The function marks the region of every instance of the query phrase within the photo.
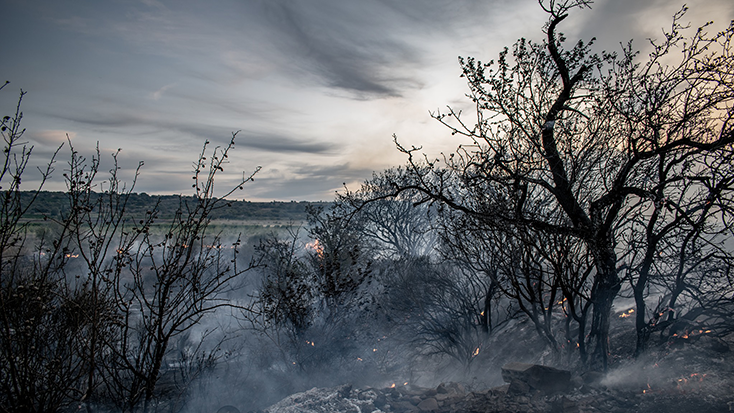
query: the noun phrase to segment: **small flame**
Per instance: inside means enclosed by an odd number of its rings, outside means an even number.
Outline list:
[[[408,382],[404,382],[403,385],[406,386],[408,385]]]
[[[396,384],[395,383],[391,383],[393,384],[389,387],[391,388],[395,388],[396,386]]]
[[[317,254],[319,258],[323,258],[324,256],[324,248],[323,246],[318,239],[315,239],[305,245],[306,248],[312,250]]]
[[[619,318],[626,318],[631,316],[634,312],[635,311],[634,308],[632,308],[628,310],[619,315]]]
[[[480,348],[478,346],[473,353],[472,356],[472,357],[476,357],[479,353],[480,352]]]

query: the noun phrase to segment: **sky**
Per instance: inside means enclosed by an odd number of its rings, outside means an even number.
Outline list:
[[[542,27],[547,17],[534,0],[103,0],[1,0],[0,37],[3,41],[0,77],[12,82],[0,92],[0,115],[13,113],[21,89],[27,92],[22,104],[25,142],[34,146],[32,165],[46,164],[60,144],[65,144],[56,159],[54,176],[44,189],[63,190],[62,174],[69,156],[67,135],[75,149],[90,158],[98,144],[102,158],[102,181],[111,165],[111,154],[119,149],[120,177],[130,185],[138,161],[145,162],[134,190],[151,194],[191,194],[193,164],[207,139],[212,146],[225,145],[237,131],[236,144],[215,187],[220,195],[260,165],[263,169],[233,197],[252,201],[329,200],[345,185],[354,190],[375,171],[403,164],[406,156],[397,151],[391,135],[395,134],[403,145],[421,146],[430,157],[463,143],[430,117],[430,112],[450,106],[469,109],[465,82],[461,77],[457,56],[472,56],[487,62],[520,37],[542,41]],[[647,38],[660,38],[683,0],[597,0],[590,9],[575,10],[559,28],[571,40],[597,38],[597,49],[618,50],[620,44],[634,38],[634,45],[644,50]],[[725,28],[734,17],[734,3],[730,0],[689,0],[685,20],[695,27],[714,19],[712,31]],[[21,189],[33,189],[38,175],[28,174]]]

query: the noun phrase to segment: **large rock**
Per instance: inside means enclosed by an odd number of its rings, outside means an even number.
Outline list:
[[[434,411],[438,409],[439,407],[438,403],[436,399],[432,397],[430,397],[420,402],[417,406],[420,411]]]
[[[372,402],[378,398],[375,392],[364,392],[365,397],[360,397],[356,394],[352,394],[352,386],[341,386],[336,388],[316,388],[289,396],[276,404],[264,410],[265,413],[359,413],[364,411],[371,412],[377,410]]]
[[[502,376],[504,381],[508,383],[518,382],[526,384],[531,388],[546,393],[551,393],[566,392],[571,390],[571,372],[546,366],[525,363],[511,362],[502,367]],[[523,386],[515,386],[515,388]]]

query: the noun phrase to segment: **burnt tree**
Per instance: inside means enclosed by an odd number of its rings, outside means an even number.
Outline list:
[[[480,221],[487,231],[513,231],[524,228],[578,239],[594,265],[590,295],[592,310],[587,344],[592,368],[606,369],[609,350],[609,321],[613,302],[621,288],[619,251],[627,247],[621,235],[632,217],[642,211],[634,203],[663,201],[650,176],[661,158],[669,164],[667,180],[671,184],[701,179],[679,167],[693,161],[697,172],[715,169],[714,163],[695,162],[695,159],[729,159],[734,137],[732,124],[734,95],[731,50],[732,27],[711,37],[702,28],[686,39],[680,34],[679,15],[675,16],[673,30],[659,43],[653,43],[653,52],[642,64],[629,45],[620,53],[593,53],[592,42],[579,41],[568,49],[558,29],[573,8],[587,8],[589,0],[540,2],[549,17],[543,43],[522,39],[500,53],[499,59],[485,64],[473,58],[459,59],[475,108],[476,120],[467,123],[453,107],[432,116],[469,142],[442,159],[418,158],[418,148],[396,144],[408,156],[414,184],[396,184],[394,194],[409,191],[420,193],[424,202],[436,202]]]

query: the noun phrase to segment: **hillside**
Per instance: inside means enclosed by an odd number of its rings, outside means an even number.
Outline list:
[[[285,224],[289,222],[302,222],[306,220],[306,208],[310,205],[326,205],[326,202],[311,202],[301,201],[282,202],[276,201],[266,202],[234,201],[223,200],[219,209],[215,210],[211,217],[215,220],[274,222]],[[194,198],[190,196],[166,195],[149,195],[145,193],[136,193],[130,195],[127,206],[127,212],[134,217],[142,216],[148,211],[152,211],[157,205],[159,220],[171,219],[181,202],[191,202]],[[59,192],[41,191],[28,212],[27,217],[32,220],[48,218],[53,219],[59,219],[70,209],[67,192]],[[22,192],[21,197],[24,205],[29,203],[34,192]]]

